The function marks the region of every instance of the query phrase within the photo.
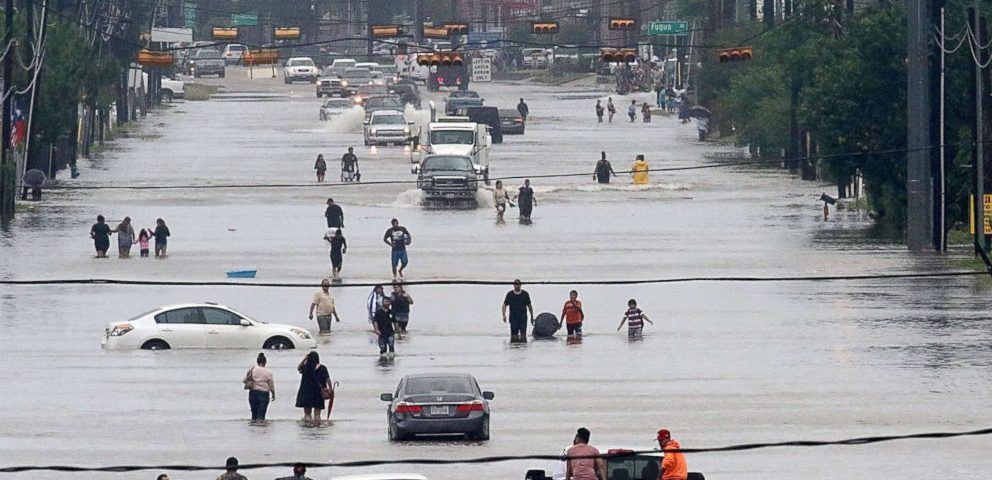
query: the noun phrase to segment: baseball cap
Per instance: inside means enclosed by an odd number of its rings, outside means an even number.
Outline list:
[[[660,441],[663,440],[669,440],[671,439],[671,435],[669,430],[665,429],[660,429],[657,433],[656,439]]]

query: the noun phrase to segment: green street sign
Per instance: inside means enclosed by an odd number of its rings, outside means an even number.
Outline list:
[[[231,26],[237,27],[240,26],[257,26],[259,23],[258,19],[258,15],[254,14],[231,14]]]
[[[183,11],[184,23],[185,28],[194,28],[196,24],[196,11],[197,5],[193,3],[185,3]]]
[[[688,30],[688,22],[682,21],[653,21],[649,23],[648,35],[674,35],[683,36],[687,34]]]

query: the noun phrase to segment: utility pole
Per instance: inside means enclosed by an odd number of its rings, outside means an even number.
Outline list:
[[[14,88],[12,75],[13,71],[13,58],[14,52],[12,48],[7,50],[3,60],[3,75],[4,83],[2,109],[2,128],[0,132],[2,136],[0,158],[0,218],[6,220],[12,218],[14,211],[14,189],[16,170],[13,166],[12,156],[10,151],[11,121],[11,105]],[[5,31],[3,45],[5,49],[11,45],[13,38],[14,0],[5,0],[4,14],[5,18]]]
[[[373,0],[365,0],[365,14],[367,37],[367,53],[368,61],[372,60],[374,50],[373,39],[373,29],[372,6]]]
[[[417,45],[421,45],[423,36],[423,9],[421,4],[421,0],[412,0],[413,8],[414,30],[413,34],[414,38],[414,43]]]
[[[909,249],[916,252],[923,251],[928,245],[932,247],[933,216],[933,200],[931,159],[933,151],[930,145],[931,133],[931,99],[929,41],[933,27],[930,12],[931,0],[909,0],[907,4],[907,164],[907,244]]]
[[[973,204],[975,232],[974,237],[974,247],[977,253],[985,250],[986,238],[984,230],[984,151],[983,92],[982,63],[985,57],[981,48],[976,48],[978,55],[975,65],[975,148],[973,176],[974,180],[974,195]],[[969,21],[973,30],[975,43],[980,46],[983,41],[983,23],[980,14],[980,5],[979,0],[975,0],[974,6],[969,9]]]

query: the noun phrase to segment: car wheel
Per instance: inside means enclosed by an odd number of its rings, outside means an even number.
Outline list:
[[[484,419],[482,426],[479,431],[475,433],[475,437],[480,440],[490,440],[490,423],[488,417]]]
[[[160,101],[163,102],[170,102],[173,100],[174,96],[172,91],[168,90],[163,90],[161,91],[160,92]]]
[[[167,350],[171,348],[168,343],[164,341],[155,339],[156,340],[150,340],[144,343],[141,347],[141,349],[146,350]]]
[[[390,421],[388,429],[388,436],[390,441],[401,441],[406,439],[406,434],[394,423]]]
[[[316,94],[317,98],[321,98],[322,97],[322,93],[318,91],[317,93],[316,91]]]
[[[263,346],[264,349],[280,350],[293,349],[294,347],[293,343],[284,337],[273,337],[266,341]]]

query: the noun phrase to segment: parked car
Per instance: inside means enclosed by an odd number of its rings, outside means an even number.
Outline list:
[[[320,120],[325,121],[348,110],[355,107],[352,101],[346,98],[336,98],[332,99],[327,99],[323,104],[320,110]]]
[[[377,110],[370,115],[368,119],[364,123],[364,141],[365,145],[386,145],[390,143],[397,145],[407,144],[411,137],[410,125],[413,123],[408,121],[403,112],[399,110]]]
[[[240,44],[227,44],[222,52],[222,56],[226,65],[240,64],[244,54],[247,50],[247,46]]]
[[[524,120],[517,109],[499,109],[498,111],[501,129],[503,134],[525,134],[525,127]]]
[[[186,74],[199,78],[205,75],[218,75],[219,78],[224,78],[226,72],[225,63],[219,51],[214,49],[198,49],[187,59]]]
[[[184,92],[185,84],[183,81],[162,76],[159,94],[161,101],[165,102],[169,102],[175,99],[180,99],[184,98]]]
[[[307,330],[290,325],[272,324],[252,319],[226,306],[208,302],[184,304],[161,307],[139,315],[124,322],[112,322],[106,326],[102,347],[106,349],[142,349],[151,350],[174,349],[217,348],[273,349],[316,348],[316,340]]]
[[[304,80],[315,84],[320,72],[315,63],[311,58],[305,57],[294,57],[288,59],[284,66],[284,83],[290,84],[296,81]]]
[[[487,441],[490,437],[490,411],[488,402],[494,398],[494,393],[480,390],[475,378],[468,374],[422,374],[407,376],[402,379],[394,393],[382,393],[379,399],[390,403],[387,409],[388,434],[390,441],[402,440],[412,435],[425,434],[465,434]]]

